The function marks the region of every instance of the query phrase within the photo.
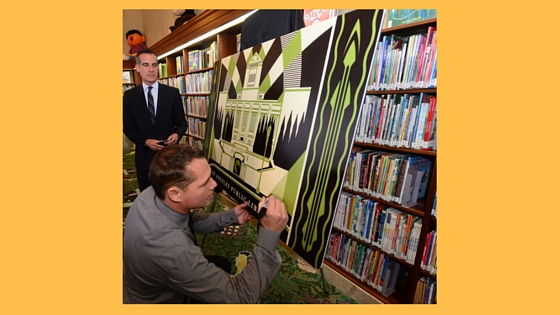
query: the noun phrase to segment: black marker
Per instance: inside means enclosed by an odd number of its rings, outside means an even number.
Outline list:
[[[258,219],[259,220],[263,217],[264,217],[267,211],[268,203],[268,198],[267,196],[263,205],[258,212],[254,210],[250,207],[247,207],[246,209],[253,217]]]
[[[261,218],[264,217],[267,211],[268,203],[269,198],[267,197],[263,205],[260,209],[258,214],[260,219]]]

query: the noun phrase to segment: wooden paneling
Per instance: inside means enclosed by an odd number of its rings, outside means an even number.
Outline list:
[[[185,43],[214,29],[251,11],[252,10],[206,10],[178,28],[167,36],[150,47],[153,50],[159,55],[163,54]]]

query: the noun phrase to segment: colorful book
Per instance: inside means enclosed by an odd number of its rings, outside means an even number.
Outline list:
[[[167,64],[165,63],[160,63],[158,64],[159,70],[159,74],[161,79],[162,78],[167,77]]]
[[[131,71],[123,71],[122,73],[122,77],[123,83],[133,83],[133,76],[131,75]]]
[[[416,124],[419,111],[420,100],[422,96],[422,94],[416,95],[411,96],[410,101],[410,116],[409,114],[406,130],[403,130],[404,137],[401,141],[401,147],[407,148],[411,148],[412,143],[412,139],[415,125]]]
[[[390,259],[386,269],[385,281],[384,282],[381,290],[381,294],[386,297],[387,297],[396,292],[396,285],[399,274],[400,268],[400,264],[395,261]]]
[[[421,149],[424,137],[425,132],[425,128],[428,116],[428,112],[430,108],[430,99],[434,97],[430,95],[423,95],[421,102],[421,109],[418,117],[416,126],[414,131],[414,135],[412,141],[412,149]]]
[[[404,170],[401,170],[400,179],[402,187],[399,186],[393,201],[407,207],[416,205],[419,195],[420,186],[422,181],[422,177],[424,170],[425,159],[419,156],[409,156],[405,163]]]
[[[433,150],[435,136],[432,134],[436,132],[436,115],[437,111],[436,109],[437,99],[434,97],[429,100],[430,105],[428,110],[428,114],[426,122],[425,131],[421,147],[422,150]]]
[[[419,87],[421,88],[428,88],[429,86],[432,71],[435,66],[436,68],[435,57],[437,50],[437,32],[434,27],[433,34],[431,39],[430,48],[430,52],[428,58],[428,59],[424,73],[424,76],[422,80],[422,86]]]
[[[177,74],[182,74],[184,73],[184,69],[183,56],[181,55],[176,57],[176,66]]]
[[[404,259],[406,258],[406,254],[408,249],[409,242],[412,230],[413,223],[415,218],[417,218],[416,216],[410,215],[408,215],[406,223],[402,242],[401,244],[400,253],[398,256],[399,258]]]
[[[188,52],[188,58],[189,72],[195,71],[201,69],[200,60],[201,57],[200,50],[194,50]]]
[[[437,11],[434,9],[392,9],[389,10],[387,27],[393,27],[401,25],[408,24],[434,18],[437,16]]]
[[[413,222],[413,226],[410,239],[409,240],[408,250],[407,251],[405,261],[411,264],[415,264],[414,263],[416,256],[418,246],[419,238],[422,226],[422,220],[420,217],[416,217]]]

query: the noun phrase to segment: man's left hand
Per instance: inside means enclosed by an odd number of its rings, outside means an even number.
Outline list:
[[[234,209],[235,212],[238,218],[239,224],[242,225],[250,221],[253,217],[250,213],[245,210],[248,204],[248,202],[244,202],[244,203],[237,205]]]
[[[179,138],[177,133],[172,133],[165,141],[165,145],[169,145],[177,143],[177,142]]]

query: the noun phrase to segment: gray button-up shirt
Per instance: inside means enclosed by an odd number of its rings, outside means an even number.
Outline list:
[[[260,226],[253,250],[252,257],[241,273],[234,277],[207,261],[200,248],[193,243],[194,238],[188,226],[189,216],[178,213],[166,206],[155,194],[151,186],[138,195],[126,218],[124,235],[123,280],[123,295],[124,303],[182,303],[185,296],[207,303],[256,303],[279,269],[281,258],[276,249],[280,234]],[[234,209],[217,213],[194,213],[194,228],[197,233],[210,233],[219,231],[230,225],[239,224]]]

